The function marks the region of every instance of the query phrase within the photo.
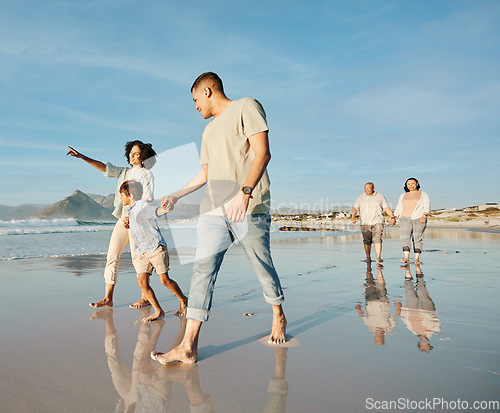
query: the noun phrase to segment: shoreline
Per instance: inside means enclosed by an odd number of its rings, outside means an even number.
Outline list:
[[[302,228],[307,232],[309,227],[309,230],[318,231],[322,228],[326,231],[331,231],[332,228],[337,230],[348,229],[352,231],[359,231],[359,223],[353,224],[350,219],[324,220],[319,220],[299,221],[287,219],[278,219],[274,218],[272,224],[289,227]],[[491,219],[487,227],[484,223],[484,220],[466,220],[454,222],[446,222],[430,218],[427,224],[429,228],[456,229],[462,229],[470,231],[492,233],[500,233],[500,219]],[[387,229],[393,227],[385,221],[384,227]],[[393,228],[399,228],[398,222]]]

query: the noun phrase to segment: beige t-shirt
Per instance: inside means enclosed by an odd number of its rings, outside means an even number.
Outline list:
[[[373,225],[384,222],[383,214],[383,210],[388,207],[386,199],[383,195],[374,191],[372,195],[361,194],[356,200],[354,207],[359,210],[360,220],[360,225]]]
[[[257,100],[250,98],[244,98],[232,102],[228,108],[208,124],[204,131],[202,140],[200,162],[202,164],[208,164],[207,188],[200,208],[202,214],[206,213],[225,214],[225,209],[229,203],[237,194],[245,182],[255,155],[250,146],[249,138],[259,132],[268,131],[265,112],[262,106]],[[253,214],[266,213],[270,211],[270,181],[266,170],[262,177],[253,190],[248,209],[246,214]]]

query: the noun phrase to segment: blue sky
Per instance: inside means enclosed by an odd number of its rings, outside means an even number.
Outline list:
[[[394,205],[406,179],[415,175],[429,194],[434,208],[462,207],[476,203],[500,201],[499,170],[500,124],[500,2],[448,0],[398,1],[357,0],[339,1],[200,1],[178,2],[163,0],[97,0],[53,1],[1,0],[0,7],[0,157],[2,192],[0,204],[51,204],[79,189],[88,193],[108,194],[114,192],[116,181],[108,179],[82,161],[65,156],[67,144],[98,160],[124,165],[123,143],[136,138],[152,143],[158,153],[194,142],[199,147],[205,122],[195,110],[189,90],[194,79],[204,71],[216,71],[223,79],[228,97],[235,99],[247,96],[258,98],[267,110],[272,156],[268,170],[271,176],[273,205],[313,205],[326,207],[336,204],[352,203],[368,180]]]

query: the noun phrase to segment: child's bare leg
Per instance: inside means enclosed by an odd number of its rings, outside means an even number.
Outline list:
[[[140,300],[134,303],[129,305],[129,308],[139,309],[145,307],[150,306],[150,304],[148,300],[143,296],[141,296]]]
[[[161,283],[165,286],[178,298],[180,302],[180,306],[179,310],[174,315],[181,315],[185,314],[188,300],[176,282],[172,279],[170,279],[168,273],[160,274],[159,276]]]
[[[158,302],[153,290],[149,283],[149,274],[145,273],[139,273],[138,276],[138,284],[141,289],[143,295],[149,302],[152,306],[154,310],[153,314],[149,315],[149,316],[142,319],[143,322],[147,322],[152,321],[159,318],[163,318],[165,314]]]

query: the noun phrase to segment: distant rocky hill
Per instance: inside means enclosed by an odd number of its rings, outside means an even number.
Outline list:
[[[92,194],[89,193],[88,196],[100,205],[112,211],[114,208],[114,204],[113,206],[114,200],[114,194],[111,194],[107,196]]]
[[[11,210],[15,208],[15,207],[3,205],[0,205],[0,218],[1,218],[5,215],[9,213]]]
[[[9,206],[0,206],[0,219],[5,220],[23,220],[37,217],[39,213],[47,205],[32,205],[24,204],[22,205],[13,207]]]
[[[85,220],[114,221],[116,218],[113,217],[110,210],[104,207],[82,192],[77,189],[73,194],[54,204],[44,209],[40,212],[38,217],[42,219],[69,218],[73,218]]]

